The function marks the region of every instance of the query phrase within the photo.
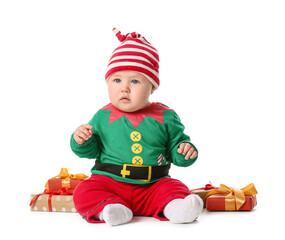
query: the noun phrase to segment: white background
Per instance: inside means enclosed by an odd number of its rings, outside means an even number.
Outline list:
[[[70,1],[11,1],[0,2],[0,91],[1,113],[0,123],[1,195],[1,216],[4,222],[1,227],[1,235],[10,234],[4,239],[10,239],[17,235],[34,239],[58,239],[64,237],[71,239],[103,239],[109,235],[117,239],[125,239],[131,237],[138,239],[148,239],[156,232],[161,240],[183,236],[188,239],[201,236],[237,239],[241,238],[272,237],[280,235],[283,225],[278,217],[284,215],[284,153],[285,119],[284,115],[285,45],[285,6],[284,1],[152,1]],[[112,228],[103,224],[88,224],[76,213],[48,213],[30,212],[29,205],[30,194],[42,192],[47,179],[59,173],[61,167],[67,167],[71,173],[83,173],[88,174],[95,161],[79,158],[72,153],[69,144],[70,136],[77,126],[88,122],[96,111],[109,102],[104,77],[110,54],[120,44],[112,32],[113,26],[125,33],[136,31],[140,33],[157,48],[160,54],[160,71],[161,85],[150,100],[161,102],[176,110],[193,142],[199,150],[199,158],[195,164],[188,168],[171,167],[171,176],[180,179],[191,188],[201,187],[210,181],[217,186],[221,183],[234,187],[241,188],[253,182],[259,192],[257,196],[258,204],[253,212],[210,212],[204,211],[194,224],[176,225],[145,217],[137,217],[129,224]]]

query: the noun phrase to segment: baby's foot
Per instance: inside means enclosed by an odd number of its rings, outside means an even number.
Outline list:
[[[97,215],[100,220],[103,220],[108,224],[112,226],[123,224],[128,222],[132,220],[133,215],[132,211],[128,208],[121,204],[110,204],[105,206],[102,212],[101,212]]]
[[[170,222],[175,223],[189,223],[195,220],[201,212],[203,209],[203,201],[198,195],[192,194],[183,199],[176,199],[168,203],[165,207],[163,211],[164,214],[166,218],[168,218]]]

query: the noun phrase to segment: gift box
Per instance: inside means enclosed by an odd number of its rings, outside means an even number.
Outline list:
[[[61,169],[60,173],[56,176],[48,180],[45,186],[45,188],[51,191],[56,191],[62,188],[69,188],[74,190],[78,184],[82,182],[85,179],[89,177],[84,174],[78,174],[72,175],[74,174],[69,174],[67,168],[61,168]]]
[[[206,194],[205,198],[206,200],[206,209],[209,211],[236,211],[251,210],[255,207],[257,203],[256,198],[257,191],[255,188],[254,184],[250,184],[244,188],[240,189],[238,189],[230,188],[223,184],[221,184],[219,188],[220,189],[215,189]]]
[[[75,189],[78,184],[82,182],[82,180],[70,179],[69,180],[61,179],[55,178],[57,179],[49,179],[46,185],[46,188],[52,191],[56,191],[62,188],[63,187],[68,187],[72,189]]]
[[[64,188],[58,191],[54,192],[52,192],[47,190],[46,189],[44,193],[38,194],[32,194],[31,197],[30,207],[31,211],[40,211],[61,212],[77,212],[74,206],[73,197],[73,190]]]
[[[205,196],[212,190],[214,189],[218,189],[218,188],[212,185],[211,182],[210,183],[205,185],[205,187],[199,188],[194,189],[190,190],[192,194],[196,194],[197,195],[203,200],[204,204],[204,209],[206,206],[206,200]]]

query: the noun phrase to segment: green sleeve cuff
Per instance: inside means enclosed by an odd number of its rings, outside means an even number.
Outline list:
[[[70,142],[72,150],[74,148],[79,148],[88,146],[92,141],[92,138],[93,136],[82,144],[78,144],[74,139],[74,132],[71,137],[71,141]]]
[[[87,158],[92,159],[96,158],[100,155],[101,149],[101,145],[99,139],[93,135],[92,136],[92,137],[82,144],[78,144],[74,139],[74,134],[72,134],[70,142],[70,145],[73,152],[78,156],[82,158]]]

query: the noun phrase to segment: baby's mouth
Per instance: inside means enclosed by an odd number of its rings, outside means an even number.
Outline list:
[[[129,101],[131,100],[127,97],[123,97],[119,99],[122,101]]]

